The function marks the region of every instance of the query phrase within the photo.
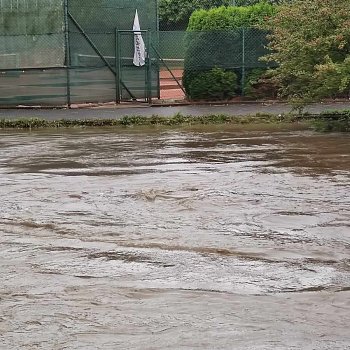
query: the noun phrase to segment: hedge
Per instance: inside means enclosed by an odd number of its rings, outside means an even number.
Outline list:
[[[256,27],[264,23],[267,19],[275,14],[277,7],[273,5],[263,2],[250,6],[242,7],[234,7],[236,6],[226,7],[222,6],[218,8],[214,8],[209,10],[198,10],[194,12],[190,18],[187,30],[190,31],[209,31],[228,30],[232,30],[243,27]]]
[[[226,71],[220,68],[213,68],[213,69],[206,71],[201,72],[192,76],[191,74],[184,77],[184,84],[188,97],[193,100],[209,100],[213,101],[218,100],[226,100],[232,98],[236,94],[237,86],[237,76],[234,72],[230,71]]]
[[[231,0],[159,0],[159,8],[160,30],[184,30],[187,28],[190,16],[195,10],[202,9],[210,9],[215,7],[226,6],[231,5]]]
[[[247,51],[245,56],[247,60],[246,64],[247,70],[259,67],[265,67],[266,65],[258,61],[258,58],[266,53],[264,46],[266,43],[266,34],[256,28],[276,12],[276,7],[265,3],[260,3],[255,5],[246,7],[224,7],[208,10],[201,10],[195,11],[191,17],[187,31],[186,42],[186,49],[183,80],[185,89],[188,96],[192,99],[194,98],[193,94],[194,84],[191,79],[194,79],[195,83],[201,85],[207,84],[207,75],[202,73],[210,72],[214,68],[220,68],[228,72],[230,71],[234,73],[241,79],[242,73],[241,69],[242,65],[243,27],[248,28],[245,33]],[[222,96],[228,97],[223,92]],[[197,77],[203,77],[203,81]],[[233,89],[236,91],[236,85]]]

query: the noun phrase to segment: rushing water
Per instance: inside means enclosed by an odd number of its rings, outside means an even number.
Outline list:
[[[269,350],[280,349],[350,349],[350,136],[343,134],[319,134],[302,131],[235,130],[228,127],[203,127],[174,130],[85,130],[22,132],[0,132],[0,349],[82,349],[239,349]]]

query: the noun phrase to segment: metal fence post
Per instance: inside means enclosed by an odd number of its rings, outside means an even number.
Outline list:
[[[245,77],[246,72],[245,71],[245,64],[246,60],[245,59],[245,28],[242,28],[242,63],[241,80],[241,95],[244,96]]]
[[[116,95],[116,102],[118,105],[121,101],[121,97],[120,80],[120,54],[119,49],[120,45],[119,40],[119,33],[118,28],[116,28],[115,33],[115,70],[116,74],[115,75]]]
[[[159,8],[159,4],[158,0],[155,0],[155,5],[157,14],[156,15],[157,27],[156,25],[157,41],[157,47],[159,47],[160,37],[160,23]],[[156,62],[157,76],[157,85],[158,83],[157,90],[157,96],[159,100],[161,98],[160,83],[160,77],[159,60],[158,57]],[[153,49],[154,44],[152,41],[151,46]]]
[[[151,68],[152,60],[150,52],[151,50],[151,29],[148,29],[147,34],[147,80],[147,101],[150,105],[152,101],[152,91],[151,72]]]
[[[65,39],[65,59],[66,81],[66,89],[67,105],[69,109],[71,106],[71,93],[70,84],[71,86],[70,77],[70,70],[71,66],[70,57],[70,46],[69,33],[68,12],[68,0],[64,0],[64,21],[65,29],[64,27]]]

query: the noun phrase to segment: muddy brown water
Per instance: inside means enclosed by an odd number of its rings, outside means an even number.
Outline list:
[[[223,126],[180,129],[141,129],[117,130],[87,129],[27,132],[0,131],[0,349],[239,349],[350,349],[350,136],[345,134],[322,134],[298,130],[241,130]]]

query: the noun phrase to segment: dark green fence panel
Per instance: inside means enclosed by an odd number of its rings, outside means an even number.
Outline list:
[[[182,70],[197,72],[217,67],[236,71],[243,82],[250,70],[267,66],[260,58],[266,53],[266,33],[253,28],[219,32],[158,31],[157,16],[157,0],[2,0],[0,6],[0,105],[63,105],[71,103],[88,103],[138,99],[147,100],[151,97],[159,97],[160,82],[160,69],[163,76],[176,76],[177,83],[181,85]],[[148,32],[144,39],[150,56],[146,67],[135,67],[132,62],[134,46],[134,34],[130,32],[117,39],[117,31],[131,31],[136,10],[138,10],[141,29]]]
[[[5,106],[17,106],[21,105],[42,106],[61,106],[66,104],[66,73],[65,69],[45,69],[43,70],[37,69],[35,70],[0,71],[0,105]]]
[[[0,69],[27,68],[60,67],[64,67],[64,25],[63,4],[62,0],[43,0],[39,1],[21,0],[7,0],[0,3]]]
[[[75,68],[70,70],[70,92],[71,102],[74,104],[79,104],[95,102],[101,103],[115,101],[116,97],[115,86],[115,77],[111,73],[107,67],[98,67],[94,68],[90,67],[88,68]]]
[[[134,55],[134,33],[131,31],[117,31],[117,45],[118,49],[117,53],[118,75],[120,99],[124,100],[141,99],[147,101],[153,97],[158,97],[159,91],[159,85],[158,72],[159,70],[158,61],[155,57],[152,47],[152,41],[157,38],[151,31],[143,31],[141,35],[145,44],[146,50],[146,61],[144,66],[139,67],[134,65],[133,61]]]
[[[67,0],[2,0],[0,4],[0,71],[3,70],[0,79],[0,105],[18,104],[29,105],[63,105],[67,103],[106,102],[116,100],[116,45],[115,29],[131,30],[136,9],[138,9],[142,29],[157,32],[157,0]],[[158,73],[155,69],[151,74],[153,81],[153,97],[158,96]],[[63,68],[60,70],[51,70],[55,68]]]

